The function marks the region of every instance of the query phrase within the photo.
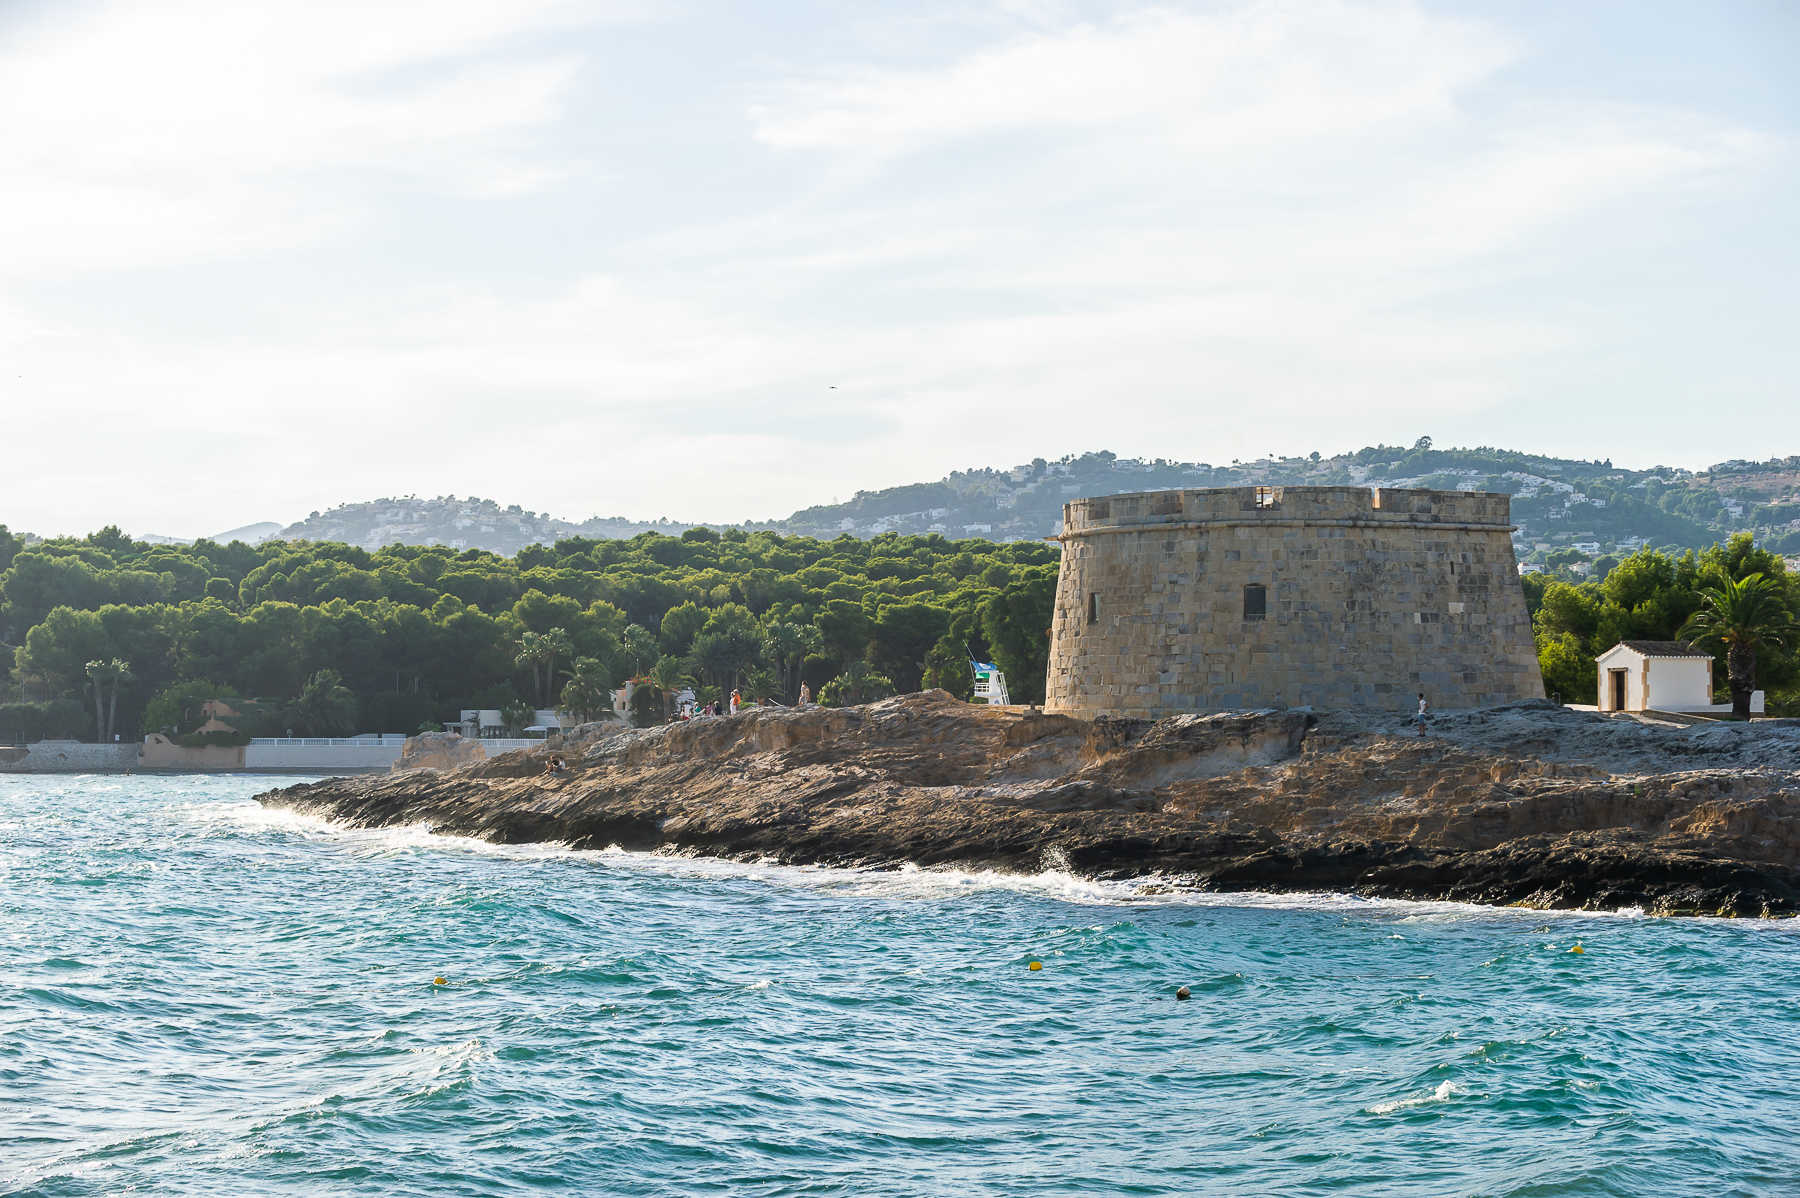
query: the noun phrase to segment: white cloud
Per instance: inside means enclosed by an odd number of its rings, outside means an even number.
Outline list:
[[[773,146],[791,149],[899,150],[946,138],[1032,128],[1102,129],[1133,121],[1180,127],[1183,141],[1197,148],[1242,147],[1281,137],[1316,140],[1392,120],[1449,117],[1457,91],[1492,74],[1517,55],[1510,39],[1467,22],[1428,15],[1414,5],[1326,3],[1298,7],[1266,1],[1200,15],[1159,9],[1127,14],[1111,26],[1086,25],[1027,37],[968,56],[936,70],[869,70],[790,81],[781,93],[751,110],[756,136]]]
[[[462,0],[431,3],[222,4],[168,0],[163,3],[111,3],[87,11],[71,24],[26,26],[0,54],[0,217],[10,232],[0,245],[0,271],[47,273],[231,258],[256,249],[311,241],[359,216],[355,194],[329,173],[355,169],[420,178],[433,187],[476,193],[518,189],[550,176],[541,165],[519,161],[514,139],[555,119],[578,63],[571,55],[540,50],[495,56],[523,35],[573,21],[568,5],[527,0],[501,5]]]
[[[923,49],[931,19],[908,13],[904,40],[835,28],[820,41],[728,27],[706,58],[710,18],[639,32],[637,75],[588,7],[546,3],[297,8],[186,2],[116,7],[0,45],[0,223],[0,349],[0,404],[22,444],[60,444],[71,413],[132,434],[103,440],[58,474],[0,478],[0,520],[51,530],[116,520],[120,494],[146,504],[138,528],[191,533],[383,493],[473,491],[554,511],[744,519],[965,467],[1094,448],[1217,459],[1419,435],[1536,444],[1488,428],[1560,359],[1607,337],[1659,362],[1679,318],[1628,336],[1589,296],[1650,240],[1697,233],[1686,204],[1733,191],[1785,149],[1779,137],[1639,91],[1597,102],[1579,87],[1519,86],[1535,51],[1522,34],[1403,3],[1130,8],[1075,24],[1058,0],[981,10]],[[245,312],[209,273],[249,262],[273,301]],[[417,193],[457,197],[455,222],[418,221]],[[352,265],[339,281],[294,250],[314,245]],[[1635,412],[1637,378],[1596,410]],[[203,497],[144,484],[176,473]]]

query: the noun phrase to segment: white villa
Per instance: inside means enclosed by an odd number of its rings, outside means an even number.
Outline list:
[[[444,724],[446,731],[457,732],[468,738],[493,739],[504,738],[507,730],[500,711],[496,709],[460,709],[458,722]],[[578,722],[567,714],[550,709],[538,709],[533,712],[532,723],[524,731],[542,736],[566,727],[573,727]]]
[[[1599,710],[1603,712],[1635,712],[1658,711],[1680,714],[1711,715],[1730,713],[1732,705],[1713,703],[1713,656],[1687,643],[1676,641],[1623,641],[1597,658]],[[1752,693],[1751,712],[1760,715],[1765,709],[1765,693],[1759,690]]]

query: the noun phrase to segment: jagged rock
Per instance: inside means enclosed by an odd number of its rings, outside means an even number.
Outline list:
[[[1436,715],[1425,738],[1393,714],[1292,711],[1183,716],[1161,721],[1082,720],[1030,711],[967,705],[936,691],[849,709],[766,709],[644,730],[616,730],[559,750],[571,767],[565,775],[544,774],[545,749],[521,750],[442,772],[338,779],[272,791],[262,800],[367,826],[424,821],[438,830],[510,843],[538,841],[843,865],[955,864],[1034,872],[1053,862],[1099,878],[1161,874],[1167,884],[1220,889],[1324,889],[1403,897],[1706,914],[1769,915],[1800,911],[1800,727],[1790,723],[1672,729],[1583,714],[1539,702]]]
[[[403,746],[401,755],[391,768],[394,773],[424,769],[437,771],[450,770],[486,760],[488,753],[478,740],[469,739],[453,732],[430,732],[408,737]]]

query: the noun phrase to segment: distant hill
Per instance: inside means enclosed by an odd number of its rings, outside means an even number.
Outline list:
[[[253,545],[280,536],[284,527],[276,522],[260,522],[225,531],[207,538],[220,544],[228,544],[235,540]]]
[[[780,520],[717,525],[829,538],[844,535],[866,538],[889,532],[1010,540],[1050,537],[1059,530],[1063,503],[1078,496],[1158,489],[1242,485],[1348,485],[1504,491],[1512,495],[1521,561],[1625,554],[1644,544],[1681,548],[1701,547],[1746,530],[1777,552],[1800,555],[1800,455],[1765,461],[1730,461],[1700,472],[1664,467],[1633,470],[1598,461],[1555,458],[1487,447],[1438,449],[1423,439],[1411,447],[1376,446],[1333,457],[1289,457],[1219,464],[1119,458],[1108,451],[1032,462],[1005,469],[971,469],[929,482],[858,493],[845,503],[806,508]],[[694,525],[674,521],[601,518],[575,522],[475,498],[409,496],[343,505],[280,529],[280,538],[342,541],[373,549],[395,542],[486,549],[509,555],[528,545],[570,537],[621,538],[647,531],[675,535]]]
[[[567,537],[583,536],[596,539],[628,538],[650,530],[674,536],[694,525],[664,520],[636,521],[620,518],[597,518],[578,523],[527,510],[515,505],[503,508],[493,500],[450,495],[427,499],[411,496],[342,505],[279,529],[279,539],[345,542],[373,550],[392,544],[443,545],[460,549],[479,548],[510,556],[531,544],[552,544]]]
[[[1745,530],[1779,553],[1800,554],[1800,455],[1760,462],[1731,461],[1699,473],[1665,466],[1633,471],[1605,461],[1562,459],[1486,447],[1437,449],[1423,439],[1411,447],[1374,446],[1345,455],[1274,458],[1225,465],[1120,458],[1103,451],[1013,467],[956,472],[937,482],[859,493],[846,503],[805,509],[774,525],[786,532],[869,537],[888,531],[1013,539],[1053,536],[1060,528],[1062,503],[1079,496],[1163,489],[1249,485],[1346,485],[1498,491],[1510,494],[1520,560],[1540,563],[1562,550],[1588,557],[1628,553],[1645,544],[1679,548],[1700,548]]]

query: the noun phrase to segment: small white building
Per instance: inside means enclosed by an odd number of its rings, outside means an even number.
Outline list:
[[[1661,711],[1673,713],[1711,715],[1729,713],[1732,705],[1713,703],[1713,656],[1687,643],[1676,641],[1622,641],[1597,658],[1599,711]],[[1756,714],[1764,712],[1764,692],[1757,691],[1752,694],[1751,711]]]
[[[499,709],[459,709],[460,720],[444,725],[446,731],[458,732],[465,737],[487,739],[504,738],[508,732]],[[533,710],[531,725],[526,729],[540,737],[565,727],[573,727],[577,722],[565,713],[549,709]]]

